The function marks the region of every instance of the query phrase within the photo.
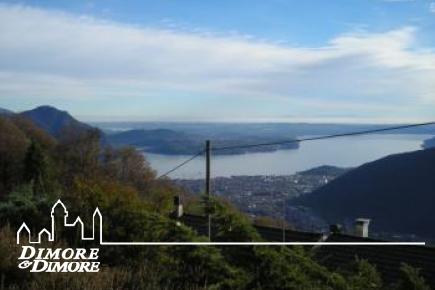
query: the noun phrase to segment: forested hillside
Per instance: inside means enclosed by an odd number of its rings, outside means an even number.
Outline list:
[[[292,202],[309,207],[332,223],[347,221],[352,221],[356,218],[361,217],[372,218],[371,228],[375,231],[380,231],[393,233],[414,234],[425,237],[435,238],[434,226],[435,222],[435,214],[433,210],[435,202],[435,149],[428,149],[413,152],[393,155],[363,165],[348,172],[310,194],[302,197]]]

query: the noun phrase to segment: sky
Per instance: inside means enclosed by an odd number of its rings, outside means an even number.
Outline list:
[[[84,121],[285,122],[359,123],[409,123],[435,120],[435,2],[428,0],[339,0],[335,1],[233,0],[207,1],[194,0],[130,1],[121,0],[89,1],[0,1],[0,107],[18,111],[27,110],[40,105],[51,105],[67,111]]]

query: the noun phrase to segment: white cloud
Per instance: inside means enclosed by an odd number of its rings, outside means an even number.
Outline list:
[[[431,13],[435,13],[435,2],[431,2],[429,5],[429,10]]]
[[[430,50],[419,50],[414,47],[416,28],[406,27],[383,33],[352,33],[338,36],[322,47],[293,47],[264,42],[237,36],[221,36],[208,33],[199,34],[182,31],[128,25],[87,17],[21,6],[0,5],[0,97],[60,97],[71,100],[90,98],[121,100],[127,96],[131,98],[149,98],[154,93],[163,92],[196,94],[200,100],[201,95],[233,96],[239,100],[265,99],[282,104],[295,105],[294,109],[309,110],[316,103],[339,103],[347,107],[353,104],[363,104],[385,108],[378,114],[404,115],[403,106],[412,116],[412,107],[435,103],[435,53]]]

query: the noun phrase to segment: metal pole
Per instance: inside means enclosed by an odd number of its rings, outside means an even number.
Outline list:
[[[208,236],[210,242],[211,240],[211,213],[210,190],[210,175],[211,145],[210,140],[206,140],[206,171],[205,190],[207,198],[208,216]]]
[[[286,240],[286,224],[285,226],[286,220],[286,202],[285,193],[283,193],[283,212],[282,229],[282,234],[283,242],[287,241]]]

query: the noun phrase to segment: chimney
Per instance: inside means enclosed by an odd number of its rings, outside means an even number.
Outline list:
[[[180,196],[176,195],[178,196],[174,196],[174,208],[175,206],[174,214],[175,218],[179,218],[183,216],[183,207]]]
[[[359,218],[355,220],[355,235],[360,237],[364,237],[364,238],[368,237],[370,219],[363,218]]]

